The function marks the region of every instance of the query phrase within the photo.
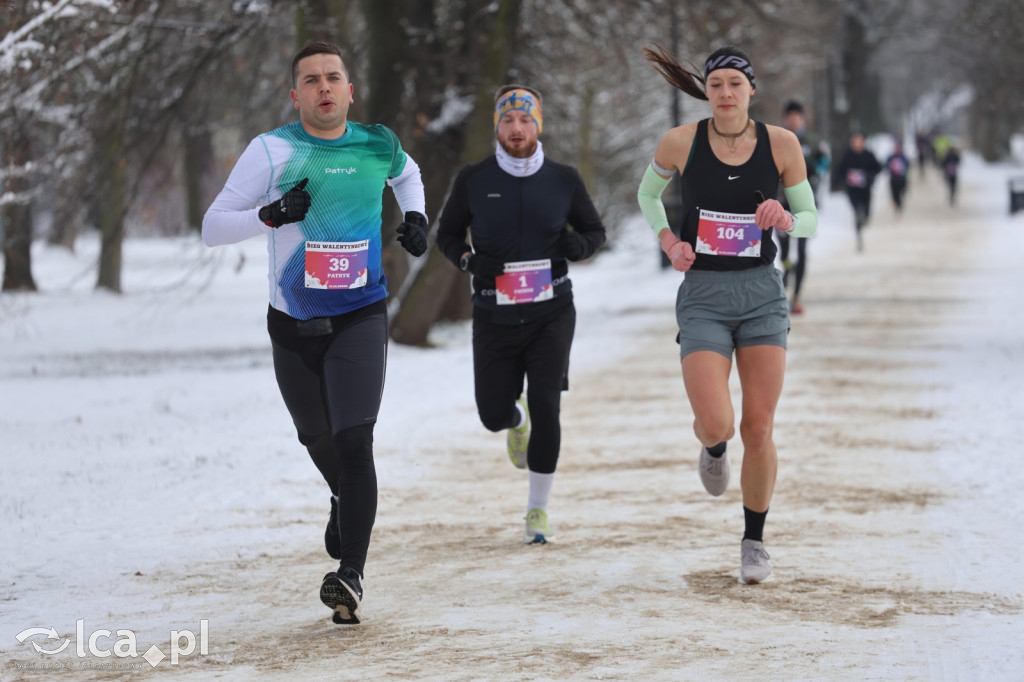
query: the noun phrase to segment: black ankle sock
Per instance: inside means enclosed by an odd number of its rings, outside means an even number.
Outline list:
[[[768,510],[761,512],[755,512],[744,506],[743,508],[745,521],[745,529],[743,537],[744,540],[749,539],[757,541],[763,541],[763,530],[765,523]]]
[[[726,449],[727,442],[724,441],[706,449],[712,457],[720,457],[725,453]]]

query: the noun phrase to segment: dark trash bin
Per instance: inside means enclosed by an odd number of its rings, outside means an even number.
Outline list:
[[[1017,210],[1024,210],[1024,176],[1017,176],[1009,180],[1010,204],[1010,215],[1014,214]]]

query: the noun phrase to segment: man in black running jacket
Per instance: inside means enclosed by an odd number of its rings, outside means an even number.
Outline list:
[[[482,424],[491,431],[507,430],[508,455],[517,468],[529,468],[530,487],[524,541],[541,544],[552,537],[546,511],[560,448],[560,393],[568,388],[568,361],[576,321],[567,262],[589,259],[605,242],[605,229],[577,170],[545,159],[539,136],[542,130],[541,97],[535,89],[511,84],[497,90],[494,117],[497,139],[496,154],[460,170],[441,215],[437,243],[445,256],[464,271],[472,274],[473,302],[473,342],[476,403]],[[525,402],[521,397],[525,381],[527,388]]]

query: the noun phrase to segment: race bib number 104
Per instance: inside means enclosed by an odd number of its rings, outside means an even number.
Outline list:
[[[762,231],[756,226],[754,214],[735,214],[700,210],[695,253],[717,256],[761,257]]]

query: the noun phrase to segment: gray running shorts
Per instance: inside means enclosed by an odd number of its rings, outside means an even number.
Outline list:
[[[789,326],[789,310],[781,272],[770,263],[750,269],[739,271],[688,271],[677,293],[676,308],[681,358],[697,350],[711,350],[731,359],[734,349],[758,345],[775,345],[786,349]]]

